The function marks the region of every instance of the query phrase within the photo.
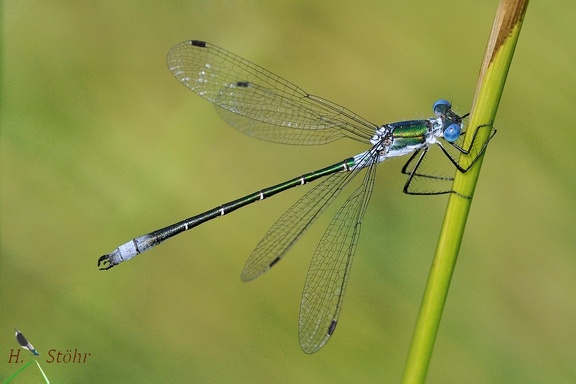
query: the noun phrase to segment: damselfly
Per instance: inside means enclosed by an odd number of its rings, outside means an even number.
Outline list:
[[[462,140],[463,116],[456,114],[447,100],[437,100],[433,106],[434,117],[422,120],[404,121],[377,126],[336,104],[308,93],[280,77],[219,47],[202,41],[194,40],[181,43],[171,49],[167,57],[167,63],[174,76],[189,89],[219,107],[218,111],[223,118],[241,131],[253,137],[278,143],[308,145],[325,144],[345,137],[369,145],[368,150],[322,169],[314,171],[221,205],[203,213],[131,240],[98,259],[98,267],[106,270],[143,252],[178,234],[247,205],[321,178],[325,179],[308,192],[277,220],[249,257],[241,275],[242,281],[250,281],[273,267],[356,175],[365,171],[361,185],[352,191],[332,220],[321,239],[313,256],[306,279],[300,307],[299,332],[301,348],[307,353],[314,353],[324,345],[333,333],[337,324],[362,222],[374,184],[376,165],[386,159],[412,154],[401,171],[408,176],[403,191],[408,194],[434,194],[451,193],[451,177],[427,174],[421,166],[431,146],[437,145],[459,172],[467,172],[487,147],[475,148],[476,130],[470,145],[465,150]],[[434,190],[423,190],[415,186],[423,182],[436,185]],[[458,154],[468,155],[465,166],[456,159]]]

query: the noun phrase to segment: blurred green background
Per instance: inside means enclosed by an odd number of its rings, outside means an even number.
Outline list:
[[[399,382],[447,198],[403,196],[400,160],[380,165],[337,332],[318,354],[307,356],[299,349],[297,328],[299,302],[308,263],[330,216],[323,217],[276,268],[250,284],[241,283],[239,275],[250,252],[278,216],[309,189],[294,190],[202,226],[105,273],[96,268],[98,257],[134,237],[259,189],[327,165],[366,149],[357,143],[343,141],[326,146],[306,148],[267,143],[244,136],[219,119],[212,106],[178,83],[164,64],[170,47],[186,39],[204,39],[249,59],[314,93],[340,104],[376,123],[429,117],[434,100],[447,97],[462,114],[471,107],[479,67],[498,1],[358,1],[354,2],[114,1],[88,2],[18,0],[2,4],[1,164],[0,379],[4,380],[23,364],[7,364],[11,349],[17,348],[12,327],[18,327],[41,353],[40,361],[51,382],[356,383]],[[576,172],[573,143],[576,91],[575,3],[566,1],[530,3],[495,125],[499,130],[486,157],[428,376],[429,383],[572,383],[576,381],[576,249],[574,218],[576,211]],[[47,364],[49,350],[90,352],[85,364]],[[41,379],[32,365],[21,380]],[[20,357],[27,362],[30,354],[22,350]]]

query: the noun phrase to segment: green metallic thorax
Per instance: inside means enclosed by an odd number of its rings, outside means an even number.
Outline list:
[[[418,147],[422,145],[426,142],[427,133],[429,132],[428,121],[426,120],[414,120],[412,121],[405,121],[392,124],[393,129],[392,136],[393,142],[390,148],[390,152],[400,151],[401,153],[405,149],[413,147]]]

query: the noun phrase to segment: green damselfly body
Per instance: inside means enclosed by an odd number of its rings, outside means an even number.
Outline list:
[[[291,83],[259,66],[207,42],[192,39],[172,47],[167,57],[168,66],[175,77],[192,91],[219,107],[217,111],[225,120],[242,132],[257,138],[282,144],[316,145],[329,143],[341,138],[348,138],[369,145],[367,150],[329,166],[297,177],[218,206],[205,212],[131,240],[98,259],[99,268],[107,270],[143,252],[180,233],[245,206],[318,179],[324,179],[308,192],[277,220],[249,257],[241,275],[242,281],[250,281],[274,266],[356,175],[364,173],[360,186],[352,190],[332,220],[321,239],[313,256],[306,279],[300,307],[299,326],[300,344],[305,353],[314,353],[324,345],[333,333],[337,324],[360,231],[360,227],[373,189],[377,165],[387,159],[410,155],[401,171],[408,176],[403,191],[408,194],[428,195],[456,192],[451,190],[452,178],[427,173],[421,165],[432,147],[437,146],[459,172],[467,172],[487,147],[473,149],[477,130],[470,145],[465,148],[463,144],[463,118],[452,110],[451,102],[441,99],[433,104],[433,118],[403,121],[378,126],[334,103],[308,93]],[[457,158],[461,153],[471,158],[463,166]],[[437,185],[434,190],[422,190],[418,184]]]

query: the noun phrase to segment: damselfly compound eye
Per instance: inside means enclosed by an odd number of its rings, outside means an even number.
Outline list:
[[[442,115],[451,108],[451,103],[448,101],[444,99],[440,99],[435,102],[433,106],[433,110],[435,114],[439,117]]]
[[[454,123],[452,124],[451,124],[444,130],[443,135],[446,140],[451,143],[455,142],[459,137],[461,133],[461,128],[459,124]]]

